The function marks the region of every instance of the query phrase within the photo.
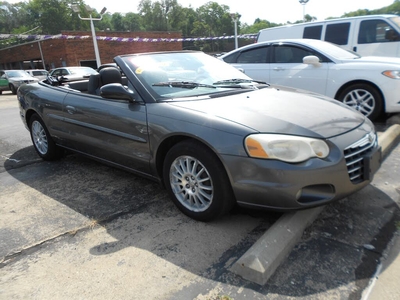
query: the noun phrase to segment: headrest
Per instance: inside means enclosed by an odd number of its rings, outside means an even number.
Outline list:
[[[103,85],[111,83],[121,83],[122,85],[122,78],[121,73],[117,68],[113,67],[107,67],[102,69],[101,69],[99,73],[100,75],[102,85]]]

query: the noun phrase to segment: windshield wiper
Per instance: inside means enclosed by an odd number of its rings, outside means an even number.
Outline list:
[[[226,80],[221,80],[213,83],[213,85],[218,87],[221,88],[230,88],[247,89],[251,89],[256,90],[262,88],[268,87],[270,86],[266,82],[249,79],[228,79]]]
[[[162,86],[169,87],[174,87],[192,89],[197,87],[201,87],[212,88],[214,89],[217,88],[217,87],[213,85],[203,84],[195,82],[187,81],[170,81],[166,82],[161,82],[152,84],[152,86],[159,86],[164,87]]]
[[[228,84],[234,84],[247,83],[251,83],[253,82],[261,84],[267,84],[266,82],[249,79],[248,79],[232,78],[234,79],[221,80],[213,83],[213,85]]]

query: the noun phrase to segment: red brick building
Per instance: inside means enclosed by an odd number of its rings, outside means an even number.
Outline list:
[[[64,31],[60,34],[71,38],[58,38],[29,42],[0,50],[0,69],[41,69],[45,66],[46,69],[50,69],[63,66],[89,66],[96,67],[96,60],[92,36],[90,32]],[[182,50],[182,42],[172,41],[168,41],[171,39],[179,39],[182,37],[180,32],[96,32],[96,37],[115,37],[129,39],[136,38],[140,38],[140,41],[119,41],[122,39],[117,39],[97,40],[100,58],[102,64],[112,62],[115,56],[125,54],[156,51],[165,51]],[[153,40],[162,38],[163,41],[155,41]],[[144,41],[143,39],[149,39],[153,41]]]

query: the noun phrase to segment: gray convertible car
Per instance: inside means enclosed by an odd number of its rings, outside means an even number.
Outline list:
[[[228,212],[234,205],[283,211],[308,208],[329,203],[352,194],[370,183],[381,162],[381,152],[373,124],[363,115],[339,102],[319,95],[254,81],[238,70],[222,61],[201,52],[181,51],[124,55],[115,57],[114,62],[101,68],[87,80],[64,83],[58,78],[50,77],[42,82],[21,86],[18,91],[21,118],[30,132],[33,144],[39,156],[46,160],[53,160],[61,157],[65,148],[97,160],[135,173],[163,184],[177,207],[186,215],[197,220],[208,221]]]

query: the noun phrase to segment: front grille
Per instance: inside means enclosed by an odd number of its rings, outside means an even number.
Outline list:
[[[349,177],[351,182],[355,184],[359,183],[365,180],[364,171],[364,158],[368,156],[371,152],[374,147],[377,143],[377,138],[375,133],[371,132],[358,141],[353,144],[349,146],[344,150],[344,154],[348,171]]]

